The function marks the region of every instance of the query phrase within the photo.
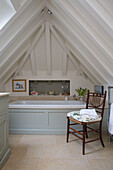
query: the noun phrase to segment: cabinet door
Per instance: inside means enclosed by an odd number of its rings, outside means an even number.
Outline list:
[[[49,127],[55,129],[64,129],[62,130],[66,131],[66,124],[67,118],[66,120],[67,115],[66,111],[62,111],[62,109],[60,112],[56,111],[48,112],[49,116]]]
[[[7,139],[8,133],[7,129],[8,125],[7,127],[8,123],[8,116],[6,115],[2,116],[0,118],[0,160],[1,160],[3,156],[6,151],[7,147],[6,149],[7,145]]]

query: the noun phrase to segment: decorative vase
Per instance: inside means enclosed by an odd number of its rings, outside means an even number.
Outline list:
[[[79,96],[79,100],[82,101],[84,100],[84,96]]]
[[[68,96],[65,96],[65,101],[68,101]]]

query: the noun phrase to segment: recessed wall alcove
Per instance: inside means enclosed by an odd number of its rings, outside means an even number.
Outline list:
[[[65,95],[66,93],[70,94],[70,80],[62,80],[64,81],[60,80],[29,80],[29,94],[30,96],[32,92],[35,91],[37,92],[37,95]]]

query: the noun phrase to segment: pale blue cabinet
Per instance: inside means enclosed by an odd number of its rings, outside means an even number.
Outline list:
[[[2,95],[4,94],[0,95],[0,169],[2,169],[2,168],[6,162],[9,157],[10,153],[9,142],[8,143],[9,139],[8,140],[9,136],[8,137],[9,130],[9,122],[8,107],[8,96],[10,95],[6,94]]]
[[[0,160],[1,160],[5,153],[7,149],[7,142],[8,138],[7,140],[7,134],[8,120],[8,116],[6,115],[4,115],[0,117]]]
[[[72,110],[62,109],[55,109],[57,110],[49,109],[41,109],[43,110],[35,109],[9,109],[9,128],[10,134],[66,134],[66,120],[67,122],[66,116],[69,111],[73,111]]]

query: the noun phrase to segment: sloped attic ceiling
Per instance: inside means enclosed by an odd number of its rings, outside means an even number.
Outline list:
[[[27,0],[0,0],[0,31],[4,26],[13,16],[16,12],[17,11],[18,11],[25,2]]]
[[[113,84],[113,20],[112,9],[108,10],[111,6],[112,0],[109,0],[109,4],[106,6],[107,1],[97,0],[93,1],[87,0],[53,0],[27,0],[19,9],[9,22],[3,28],[0,32],[0,80],[6,82],[12,77],[16,77],[20,71],[23,67],[29,56],[33,57],[33,49],[36,43],[39,39],[45,30],[46,36],[46,47],[47,67],[47,71],[49,75],[53,71],[51,70],[50,45],[50,32],[52,33],[66,53],[74,64],[77,69],[82,76],[86,75],[93,83],[104,84]],[[36,72],[35,65],[35,60],[30,60],[32,61],[31,66],[32,64],[33,74],[37,73]],[[35,33],[36,35],[31,45],[30,40]],[[48,8],[52,13],[52,15],[48,13]],[[44,8],[45,13],[41,12]],[[65,71],[65,64],[63,70]],[[64,61],[66,64],[66,59]],[[13,0],[10,1],[13,2]]]
[[[0,3],[0,31],[3,27],[10,19],[15,13],[16,12],[12,5],[10,1],[6,0],[5,2],[5,0],[1,0]]]

